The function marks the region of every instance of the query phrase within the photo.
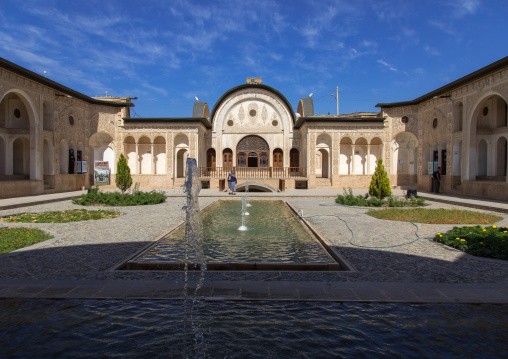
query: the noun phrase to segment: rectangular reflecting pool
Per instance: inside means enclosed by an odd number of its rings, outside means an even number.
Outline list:
[[[240,231],[239,228],[242,224],[242,203],[237,200],[222,200],[212,204],[202,212],[204,239],[204,251],[207,261],[207,267],[211,270],[342,270],[341,266],[333,256],[334,252],[308,229],[285,202],[264,200],[249,201],[248,214],[245,218],[246,231]],[[158,241],[153,245],[126,263],[121,269],[132,270],[179,270],[184,268],[185,239],[184,234],[185,226],[183,225]],[[190,262],[195,261],[195,255],[190,254]],[[192,269],[198,269],[197,265]]]
[[[0,333],[1,357],[18,358],[218,358],[275,358],[279,359],[316,358],[506,358],[508,354],[508,305],[377,303],[291,302],[212,302],[196,301],[191,315],[186,315],[181,301],[74,299],[70,300],[18,299],[0,299]]]

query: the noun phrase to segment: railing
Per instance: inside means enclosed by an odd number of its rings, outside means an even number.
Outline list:
[[[225,167],[217,167],[213,168],[209,167],[199,167],[199,177],[220,178],[226,178],[232,169],[238,179],[247,177],[252,178],[278,178],[301,177],[306,177],[306,167],[286,167],[282,168],[266,167]]]

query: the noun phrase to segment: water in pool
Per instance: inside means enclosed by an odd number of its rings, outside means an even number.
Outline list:
[[[246,219],[247,231],[241,231],[237,230],[241,224],[241,201],[218,201],[205,210],[202,216],[204,232],[204,251],[208,262],[231,262],[254,263],[258,262],[287,263],[336,263],[323,247],[304,229],[296,217],[282,201],[259,201],[250,200],[249,215]],[[133,260],[138,263],[159,261],[178,262],[183,262],[184,244],[183,229],[165,237],[149,250]]]
[[[0,301],[0,357],[25,358],[111,357],[134,358],[306,358],[390,358],[425,357],[506,358],[508,354],[508,305],[433,304],[301,302],[196,302],[189,325],[183,326],[183,302],[166,300],[41,300],[5,299]]]

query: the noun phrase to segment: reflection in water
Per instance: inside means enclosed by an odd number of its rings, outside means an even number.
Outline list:
[[[238,231],[238,225],[241,218],[242,206],[241,201],[220,201],[206,210],[202,216],[204,232],[204,250],[208,262],[242,262],[246,263],[261,262],[296,263],[336,263],[320,245],[305,230],[294,215],[282,201],[251,201],[250,214],[247,219],[247,231]],[[164,261],[175,262],[183,262],[183,231],[179,231],[163,239],[149,252],[136,259],[136,262]]]
[[[182,302],[165,300],[31,300],[11,299],[0,301],[0,345],[3,357],[85,357],[94,355],[102,357],[120,356],[129,358],[182,357],[184,352],[188,358],[293,358],[378,357],[500,357],[508,358],[508,305],[496,305],[371,303],[289,302],[197,302],[193,312],[194,320],[198,331],[183,333]]]

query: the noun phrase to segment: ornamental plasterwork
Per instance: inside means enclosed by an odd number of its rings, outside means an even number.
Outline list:
[[[215,116],[212,120],[214,126],[214,130],[219,132],[228,130],[227,122],[232,118],[236,125],[238,120],[243,127],[246,122],[256,122],[256,127],[261,126],[265,128],[269,128],[273,127],[271,118],[274,112],[281,128],[292,128],[292,122],[291,113],[280,98],[268,91],[261,89],[252,88],[239,91],[233,94],[223,102],[217,111]],[[250,115],[250,110],[256,110],[255,116]],[[264,114],[266,108],[266,118]],[[247,113],[244,111],[247,107]]]
[[[243,107],[241,104],[239,107],[238,114],[238,118],[240,122],[240,126],[243,126],[243,121],[245,117],[245,113],[244,112]]]
[[[268,112],[265,105],[263,105],[262,114],[261,113],[262,120],[264,125],[266,125],[268,116]]]

